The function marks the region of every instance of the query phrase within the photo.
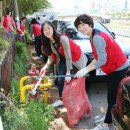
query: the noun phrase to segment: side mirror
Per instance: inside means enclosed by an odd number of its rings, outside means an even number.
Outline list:
[[[114,32],[113,32],[111,32],[115,39],[116,35]]]

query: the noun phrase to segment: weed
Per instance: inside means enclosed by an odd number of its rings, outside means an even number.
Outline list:
[[[49,122],[53,119],[53,109],[52,107],[47,105],[42,102],[44,101],[40,101],[32,100],[29,104],[25,109],[28,119],[30,123],[29,124],[29,130],[48,130],[49,126]]]

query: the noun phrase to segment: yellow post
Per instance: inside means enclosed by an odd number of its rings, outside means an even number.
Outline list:
[[[48,88],[44,88],[43,97],[45,103],[48,103]],[[44,84],[47,83],[48,83],[48,78],[44,78],[43,80]]]
[[[44,88],[43,96],[45,104],[46,103],[48,103],[48,88]]]
[[[23,105],[25,102],[25,96],[26,90],[30,90],[34,88],[34,85],[26,85],[21,89],[20,94],[20,101]]]
[[[20,98],[21,106],[25,106],[25,95],[27,90],[32,90],[33,89],[35,85],[27,85],[23,86],[23,82],[30,77],[28,76],[24,76],[26,77],[21,78],[20,83]],[[41,84],[40,83],[39,88],[44,89],[44,93],[43,94],[45,103],[49,102],[48,101],[48,90],[51,86],[52,88],[53,82],[51,82],[48,78],[44,78],[43,80],[43,84]]]
[[[20,81],[20,92],[21,90],[22,89],[24,85],[24,81],[28,79],[29,77],[30,76],[25,76],[21,78]]]

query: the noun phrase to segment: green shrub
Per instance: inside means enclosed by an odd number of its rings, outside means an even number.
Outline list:
[[[27,68],[28,68],[28,64],[24,61],[22,61],[22,59],[18,56],[17,55],[15,59],[14,68],[15,74],[19,76],[20,77],[26,76]]]
[[[13,78],[11,82],[11,92],[9,94],[13,103],[16,104],[20,101],[20,92],[19,88],[20,90],[19,85],[19,81]]]
[[[22,109],[19,109],[15,107],[5,107],[4,115],[3,118],[3,122],[4,130],[29,130],[28,127],[28,121],[27,117],[25,113]]]
[[[3,50],[7,49],[7,48],[9,45],[9,41],[7,39],[1,38],[0,39],[0,45],[1,51],[3,48]]]
[[[21,42],[17,42],[16,47],[16,55],[22,60],[20,61],[26,62],[27,62],[27,61],[29,57],[29,53],[27,47],[24,43]]]
[[[18,42],[16,44],[16,55],[14,64],[14,68],[15,74],[19,76],[20,77],[22,77],[26,75],[28,67],[28,60],[30,55],[26,45],[24,43]]]
[[[48,130],[49,126],[49,122],[53,119],[53,114],[54,110],[53,107],[50,106],[43,103],[43,101],[39,101],[38,99],[38,101],[34,100],[33,99],[25,109],[29,122],[30,122],[28,127],[30,128],[27,130]]]

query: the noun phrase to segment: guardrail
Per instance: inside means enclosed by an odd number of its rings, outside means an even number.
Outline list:
[[[126,29],[121,28],[123,29],[119,28],[114,28],[108,27],[110,31],[115,33],[117,35],[130,38],[130,28]]]
[[[111,22],[104,25],[110,30],[110,31],[115,33],[117,35],[130,38],[130,20],[124,20],[120,19],[118,20],[114,19],[111,19]]]

